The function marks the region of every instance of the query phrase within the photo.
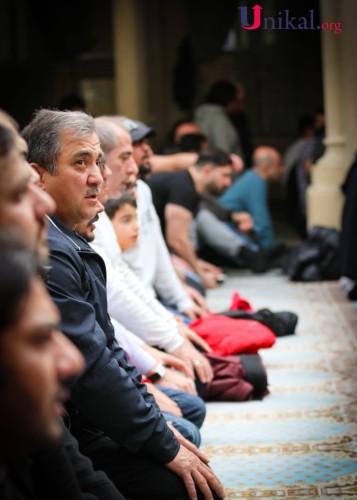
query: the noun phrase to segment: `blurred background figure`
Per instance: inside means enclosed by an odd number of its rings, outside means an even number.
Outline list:
[[[210,87],[206,96],[203,101],[196,109],[194,113],[194,121],[199,127],[202,132],[207,138],[208,142],[211,147],[219,148],[228,154],[233,153],[243,156],[243,150],[240,136],[229,117],[228,113],[236,111],[239,100],[239,91],[233,83],[222,80],[216,82]]]
[[[178,153],[182,151],[194,151],[199,152],[198,148],[201,147],[200,142],[206,141],[205,137],[202,133],[198,125],[197,125],[188,119],[183,118],[183,119],[176,121],[168,134],[166,143],[161,147],[159,152],[162,154],[167,154]],[[187,141],[187,137],[190,137],[191,144],[194,144],[193,148],[188,145]],[[207,148],[207,142],[206,144],[206,150]]]
[[[238,93],[235,102],[228,111],[228,115],[239,135],[242,149],[242,158],[246,167],[249,168],[251,164],[254,146],[248,117],[244,109],[246,98],[246,92],[244,86],[237,81],[236,86]]]
[[[296,179],[297,185],[298,203],[296,207],[296,214],[295,225],[301,237],[305,239],[307,235],[306,220],[307,215],[306,196],[306,191],[311,181],[311,170],[318,160],[323,156],[325,149],[324,141],[325,135],[325,117],[322,109],[318,109],[315,113],[314,118],[314,132],[313,136],[305,139],[302,146],[299,156],[296,163]]]
[[[71,111],[86,111],[86,103],[84,99],[79,94],[75,93],[70,93],[63,95],[63,96],[60,100],[58,105],[58,109],[64,111],[66,110]]]

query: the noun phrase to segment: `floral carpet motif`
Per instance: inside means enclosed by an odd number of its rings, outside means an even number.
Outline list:
[[[210,464],[224,485],[227,499],[285,499],[357,499],[357,310],[354,304],[347,300],[337,282],[308,283],[293,283],[277,272],[255,275],[245,271],[232,273],[220,288],[210,291],[208,297],[209,305],[217,311],[228,309],[232,292],[237,291],[257,309],[267,307],[274,311],[291,310],[300,316],[295,336],[280,337],[272,348],[260,351],[268,374],[270,394],[261,401],[238,403],[208,403],[206,420],[202,430],[202,449],[210,458]]]

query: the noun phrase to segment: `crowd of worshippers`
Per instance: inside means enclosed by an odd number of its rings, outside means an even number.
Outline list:
[[[258,349],[272,347],[278,336],[294,333],[298,318],[292,311],[257,310],[237,292],[228,298],[225,311],[211,312],[206,293],[226,279],[219,259],[230,267],[247,268],[258,274],[267,271],[284,250],[284,244],[277,242],[269,207],[268,184],[281,178],[283,171],[280,153],[271,146],[262,145],[250,150],[231,135],[232,150],[215,140],[209,129],[209,114],[224,122],[221,106],[227,106],[212,95],[197,111],[197,120],[177,123],[164,150],[155,153],[149,143],[156,130],[130,117],[117,115],[93,117],[84,111],[39,109],[21,132],[12,117],[0,110],[0,399],[0,498],[6,500],[59,499],[224,499],[224,489],[202,450],[200,430],[206,415],[206,401],[244,401],[264,398],[269,392],[268,377]],[[238,125],[247,124],[243,117],[236,117]]]

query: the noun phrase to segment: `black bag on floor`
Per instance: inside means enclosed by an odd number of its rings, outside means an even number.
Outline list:
[[[273,312],[266,308],[253,312],[238,310],[232,310],[224,311],[219,314],[238,319],[252,319],[260,322],[272,330],[278,338],[279,337],[294,334],[296,326],[298,321],[298,317],[295,313],[287,311]]]
[[[291,248],[289,253],[285,255],[285,258],[281,265],[282,270],[289,276],[292,281],[299,281],[310,282],[328,280],[338,280],[341,274],[340,243],[340,234],[336,229],[317,226],[315,226],[309,231],[307,240],[303,243],[295,247]]]

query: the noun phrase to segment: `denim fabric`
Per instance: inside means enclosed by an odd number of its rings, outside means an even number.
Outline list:
[[[178,417],[166,412],[162,412],[165,418],[173,423],[173,426],[187,439],[197,446],[199,446],[201,442],[201,438],[199,429],[202,425],[206,415],[206,406],[204,401],[200,397],[181,391],[161,386],[156,386],[164,393],[177,403],[181,410],[183,417]]]
[[[182,313],[173,307],[164,303],[165,302],[160,301],[165,308],[169,311],[173,313],[174,315],[179,316],[183,319],[185,325],[189,325],[192,321],[192,319],[183,313]]]

